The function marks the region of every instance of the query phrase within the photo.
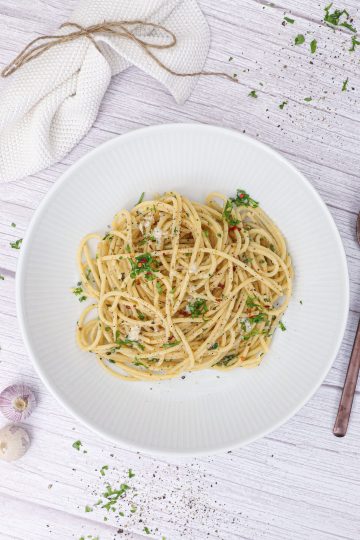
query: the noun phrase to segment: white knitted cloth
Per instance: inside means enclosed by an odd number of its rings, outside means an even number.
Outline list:
[[[168,73],[154,62],[136,43],[120,37],[98,34],[94,37],[101,51],[86,37],[53,47],[42,55],[23,66],[10,76],[0,95],[0,181],[10,181],[36,172],[59,160],[78,143],[94,123],[102,100],[112,76],[121,72],[131,65],[135,65],[164,84],[179,104],[189,97],[198,77],[177,77]],[[177,44],[170,49],[154,50],[155,55],[166,65],[177,72],[196,72],[202,70],[209,47],[209,29],[196,0],[80,0],[77,8],[68,20],[84,26],[108,21],[141,19],[164,25],[177,36]],[[167,38],[159,32],[151,34],[151,41],[167,43]],[[75,31],[71,26],[60,31],[55,29],[52,33],[59,35]]]

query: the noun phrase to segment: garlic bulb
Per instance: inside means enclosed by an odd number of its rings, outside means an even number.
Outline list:
[[[22,384],[9,386],[0,393],[0,410],[6,418],[13,422],[20,422],[27,418],[31,413],[36,404],[35,397],[31,389]]]
[[[27,451],[30,445],[30,438],[27,432],[20,426],[13,424],[11,424],[0,430],[0,459],[9,462],[20,459]]]

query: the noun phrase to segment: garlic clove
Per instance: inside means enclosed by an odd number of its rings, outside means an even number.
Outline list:
[[[24,420],[30,415],[36,404],[35,396],[31,389],[25,385],[21,384],[17,384],[8,387],[0,393],[0,409],[3,415],[9,420],[13,422],[20,422]]]
[[[20,459],[27,451],[30,446],[30,437],[23,427],[13,424],[11,424],[0,430],[0,460],[8,462],[14,461]]]

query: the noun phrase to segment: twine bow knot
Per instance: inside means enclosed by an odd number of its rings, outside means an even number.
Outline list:
[[[165,65],[152,51],[152,49],[169,49],[176,46],[177,40],[176,35],[170,30],[159,24],[142,20],[132,20],[128,21],[105,21],[101,23],[85,27],[73,22],[68,22],[61,24],[60,29],[69,26],[77,29],[64,35],[47,35],[36,38],[29,43],[1,72],[2,77],[8,77],[24,65],[34,59],[40,56],[53,47],[76,40],[82,37],[88,37],[100,53],[101,51],[94,37],[97,34],[104,34],[115,35],[132,41],[142,48],[145,53],[158,65],[163,69],[170,74],[181,77],[196,76],[201,75],[222,76],[227,78],[234,82],[239,82],[226,72],[204,71],[185,73],[178,72]],[[169,42],[164,44],[159,44],[144,40],[135,33],[135,29],[140,27],[143,30],[161,30],[164,34],[170,38]]]

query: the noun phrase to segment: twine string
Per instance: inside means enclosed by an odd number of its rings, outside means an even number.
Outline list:
[[[189,77],[202,75],[219,76],[225,77],[234,82],[238,82],[235,78],[224,72],[210,71],[200,71],[188,73],[178,72],[172,69],[161,61],[151,49],[169,49],[176,46],[177,40],[176,35],[170,30],[159,24],[142,20],[130,20],[128,21],[106,21],[86,27],[83,27],[77,23],[69,22],[63,23],[60,28],[69,26],[77,29],[64,35],[47,35],[38,37],[31,41],[1,72],[1,76],[5,78],[11,75],[24,65],[43,54],[47,51],[56,46],[76,40],[83,37],[87,37],[93,44],[100,53],[101,51],[94,37],[97,34],[107,34],[125,38],[132,41],[142,49],[155,63],[169,74],[180,77]],[[144,40],[135,34],[134,26],[146,30],[161,30],[170,39],[168,43],[159,44]]]

